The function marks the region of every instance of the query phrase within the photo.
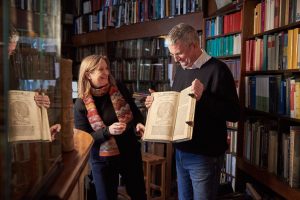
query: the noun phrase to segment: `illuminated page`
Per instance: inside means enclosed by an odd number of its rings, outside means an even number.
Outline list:
[[[51,141],[51,136],[50,132],[48,118],[46,108],[42,115],[41,108],[37,106],[34,100],[35,92],[30,91],[10,90],[9,93],[9,130],[8,139],[10,142],[19,141],[42,140]],[[44,127],[42,125],[48,125],[48,126]]]
[[[179,93],[177,92],[170,91],[166,92],[155,92],[151,94],[154,98],[154,100],[150,108],[149,107],[146,123],[146,129],[143,138],[145,140],[169,141],[171,141],[174,128],[175,119],[177,108]]]

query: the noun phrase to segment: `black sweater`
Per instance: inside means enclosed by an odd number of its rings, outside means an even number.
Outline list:
[[[183,69],[182,67],[178,67],[175,76],[172,90],[176,91],[180,91],[191,85],[192,81],[195,79],[199,79],[204,85],[204,91],[201,98],[196,105],[195,120],[192,140],[174,144],[175,147],[183,151],[211,156],[218,156],[225,152],[228,147],[227,142],[227,134],[226,121],[236,122],[239,118],[240,114],[240,108],[234,80],[232,74],[226,64],[214,58],[212,58],[202,65],[200,69]]]
[[[94,140],[94,143],[92,148],[92,152],[98,152],[94,154],[97,157],[100,145],[110,137],[115,137],[118,146],[121,153],[129,153],[133,150],[136,151],[139,146],[137,138],[135,132],[135,128],[137,123],[143,123],[144,119],[140,111],[137,107],[132,98],[131,95],[125,86],[118,81],[117,86],[119,90],[130,107],[133,115],[133,120],[127,124],[127,128],[123,134],[115,136],[110,136],[108,129],[109,126],[115,122],[119,122],[116,115],[109,95],[107,94],[103,96],[99,97],[93,96],[97,110],[103,121],[106,127],[96,131],[93,130],[88,120],[87,115],[87,111],[84,102],[78,98],[75,103],[74,110],[74,116],[75,128],[90,133]]]

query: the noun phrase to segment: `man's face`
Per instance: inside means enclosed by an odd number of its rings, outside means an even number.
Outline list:
[[[8,55],[11,56],[14,52],[16,48],[17,44],[17,42],[13,42],[11,41],[8,46]]]
[[[175,62],[179,62],[183,68],[188,68],[192,66],[193,65],[192,58],[192,54],[194,46],[192,44],[190,45],[184,43],[180,41],[177,41],[175,44],[171,45],[168,46],[171,56],[173,56],[175,61]]]

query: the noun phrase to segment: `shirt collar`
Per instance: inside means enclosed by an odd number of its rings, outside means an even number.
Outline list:
[[[203,64],[204,64],[211,58],[204,49],[201,49],[202,53],[201,54],[198,58],[190,68],[186,68],[189,69],[196,69],[196,68],[200,69]]]

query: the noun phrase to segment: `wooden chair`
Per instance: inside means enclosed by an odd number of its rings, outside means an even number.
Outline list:
[[[165,200],[166,196],[165,191],[165,177],[166,163],[166,159],[163,157],[148,153],[142,153],[143,164],[144,170],[146,190],[147,196],[147,200]],[[160,181],[157,181],[157,177],[160,177]]]

